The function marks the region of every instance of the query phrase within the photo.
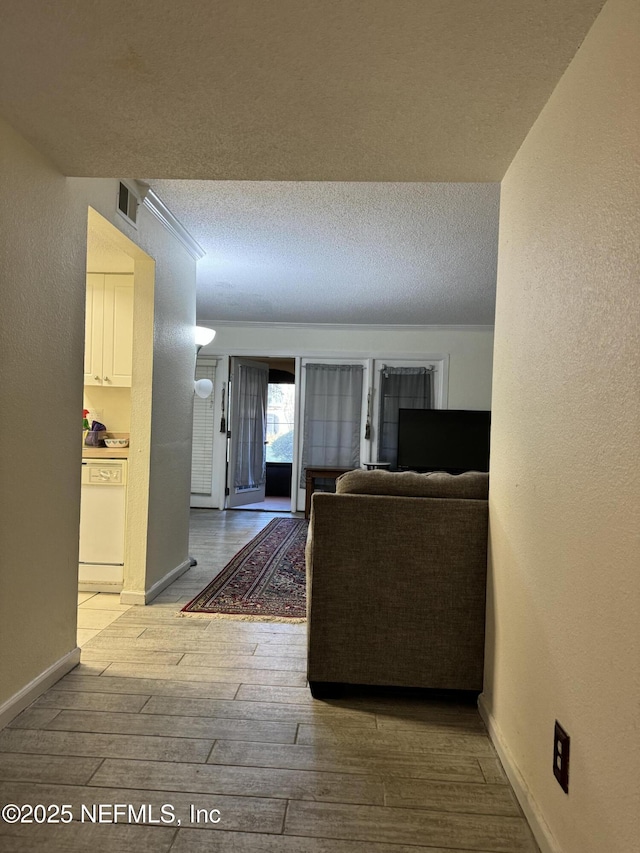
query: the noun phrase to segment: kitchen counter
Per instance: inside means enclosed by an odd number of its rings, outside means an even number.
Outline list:
[[[82,459],[128,459],[130,447],[120,448],[95,448],[83,446],[82,451]]]

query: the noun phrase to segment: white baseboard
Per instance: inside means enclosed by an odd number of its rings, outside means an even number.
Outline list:
[[[0,730],[4,727],[43,693],[76,666],[80,663],[80,649],[76,647],[53,664],[0,706]]]
[[[542,853],[563,853],[550,830],[540,810],[514,760],[511,752],[504,738],[500,729],[488,708],[483,693],[478,698],[478,708],[503,767],[537,843]]]
[[[185,561],[169,572],[149,589],[145,592],[141,591],[132,591],[123,589],[120,595],[120,602],[123,604],[136,605],[142,606],[149,603],[180,576],[190,568],[191,563],[188,557]]]
[[[211,496],[205,496],[191,495],[190,502],[190,507],[193,508],[220,509],[216,504],[216,500]]]
[[[83,582],[79,582],[78,587],[78,592],[85,592],[119,594],[122,590],[122,582],[115,584],[96,582],[97,583]]]

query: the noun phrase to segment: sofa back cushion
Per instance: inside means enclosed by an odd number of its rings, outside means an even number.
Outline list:
[[[341,475],[336,482],[336,493],[356,494],[464,499],[487,500],[489,473],[471,471],[456,476],[443,472],[437,472],[421,474],[414,472],[391,472],[383,470],[365,470],[357,469]]]

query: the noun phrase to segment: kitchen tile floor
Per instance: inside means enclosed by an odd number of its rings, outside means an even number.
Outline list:
[[[119,595],[87,592],[78,592],[78,629],[77,633],[78,645],[82,647],[101,632],[101,630],[116,621],[122,613],[130,609],[130,605],[120,605]]]
[[[178,612],[272,516],[266,513],[192,511],[191,552],[199,562],[146,608],[121,606],[116,596],[80,593],[78,612],[82,663],[41,697],[0,734],[0,801],[15,803],[68,804],[74,819],[70,824],[0,824],[1,853],[166,853],[463,853],[534,853],[536,846],[474,706],[463,702],[355,694],[331,703],[312,700],[305,682],[305,625],[246,622],[221,619],[177,617]],[[135,812],[113,822],[113,804],[132,805]],[[106,823],[91,822],[101,803]]]

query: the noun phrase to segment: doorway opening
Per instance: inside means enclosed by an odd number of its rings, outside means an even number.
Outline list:
[[[294,458],[295,398],[295,359],[258,357],[250,360],[263,365],[265,371],[266,389],[262,404],[257,405],[256,420],[256,430],[259,434],[258,440],[253,443],[257,453],[261,453],[258,468],[262,465],[263,475],[253,479],[261,481],[243,490],[234,474],[241,466],[232,448],[230,455],[230,469],[229,488],[235,492],[228,504],[228,508],[274,512],[291,512],[293,462]],[[231,401],[231,430],[233,443],[234,428],[239,432],[243,420],[250,413],[239,411],[238,404],[240,399],[247,399],[238,385],[242,381],[241,374],[236,373],[235,403],[234,404],[233,369],[230,393]],[[243,500],[242,491],[246,491],[246,501]]]
[[[84,429],[91,427],[94,421],[105,427],[92,441],[83,430],[82,439],[81,496],[79,538],[77,643],[82,646],[103,628],[111,614],[116,618],[120,612],[113,605],[133,604],[132,597],[143,598],[147,558],[147,539],[151,435],[151,390],[153,370],[153,315],[155,276],[155,261],[93,208],[89,207],[87,218],[83,407]],[[125,441],[125,447],[102,447],[102,437]]]

